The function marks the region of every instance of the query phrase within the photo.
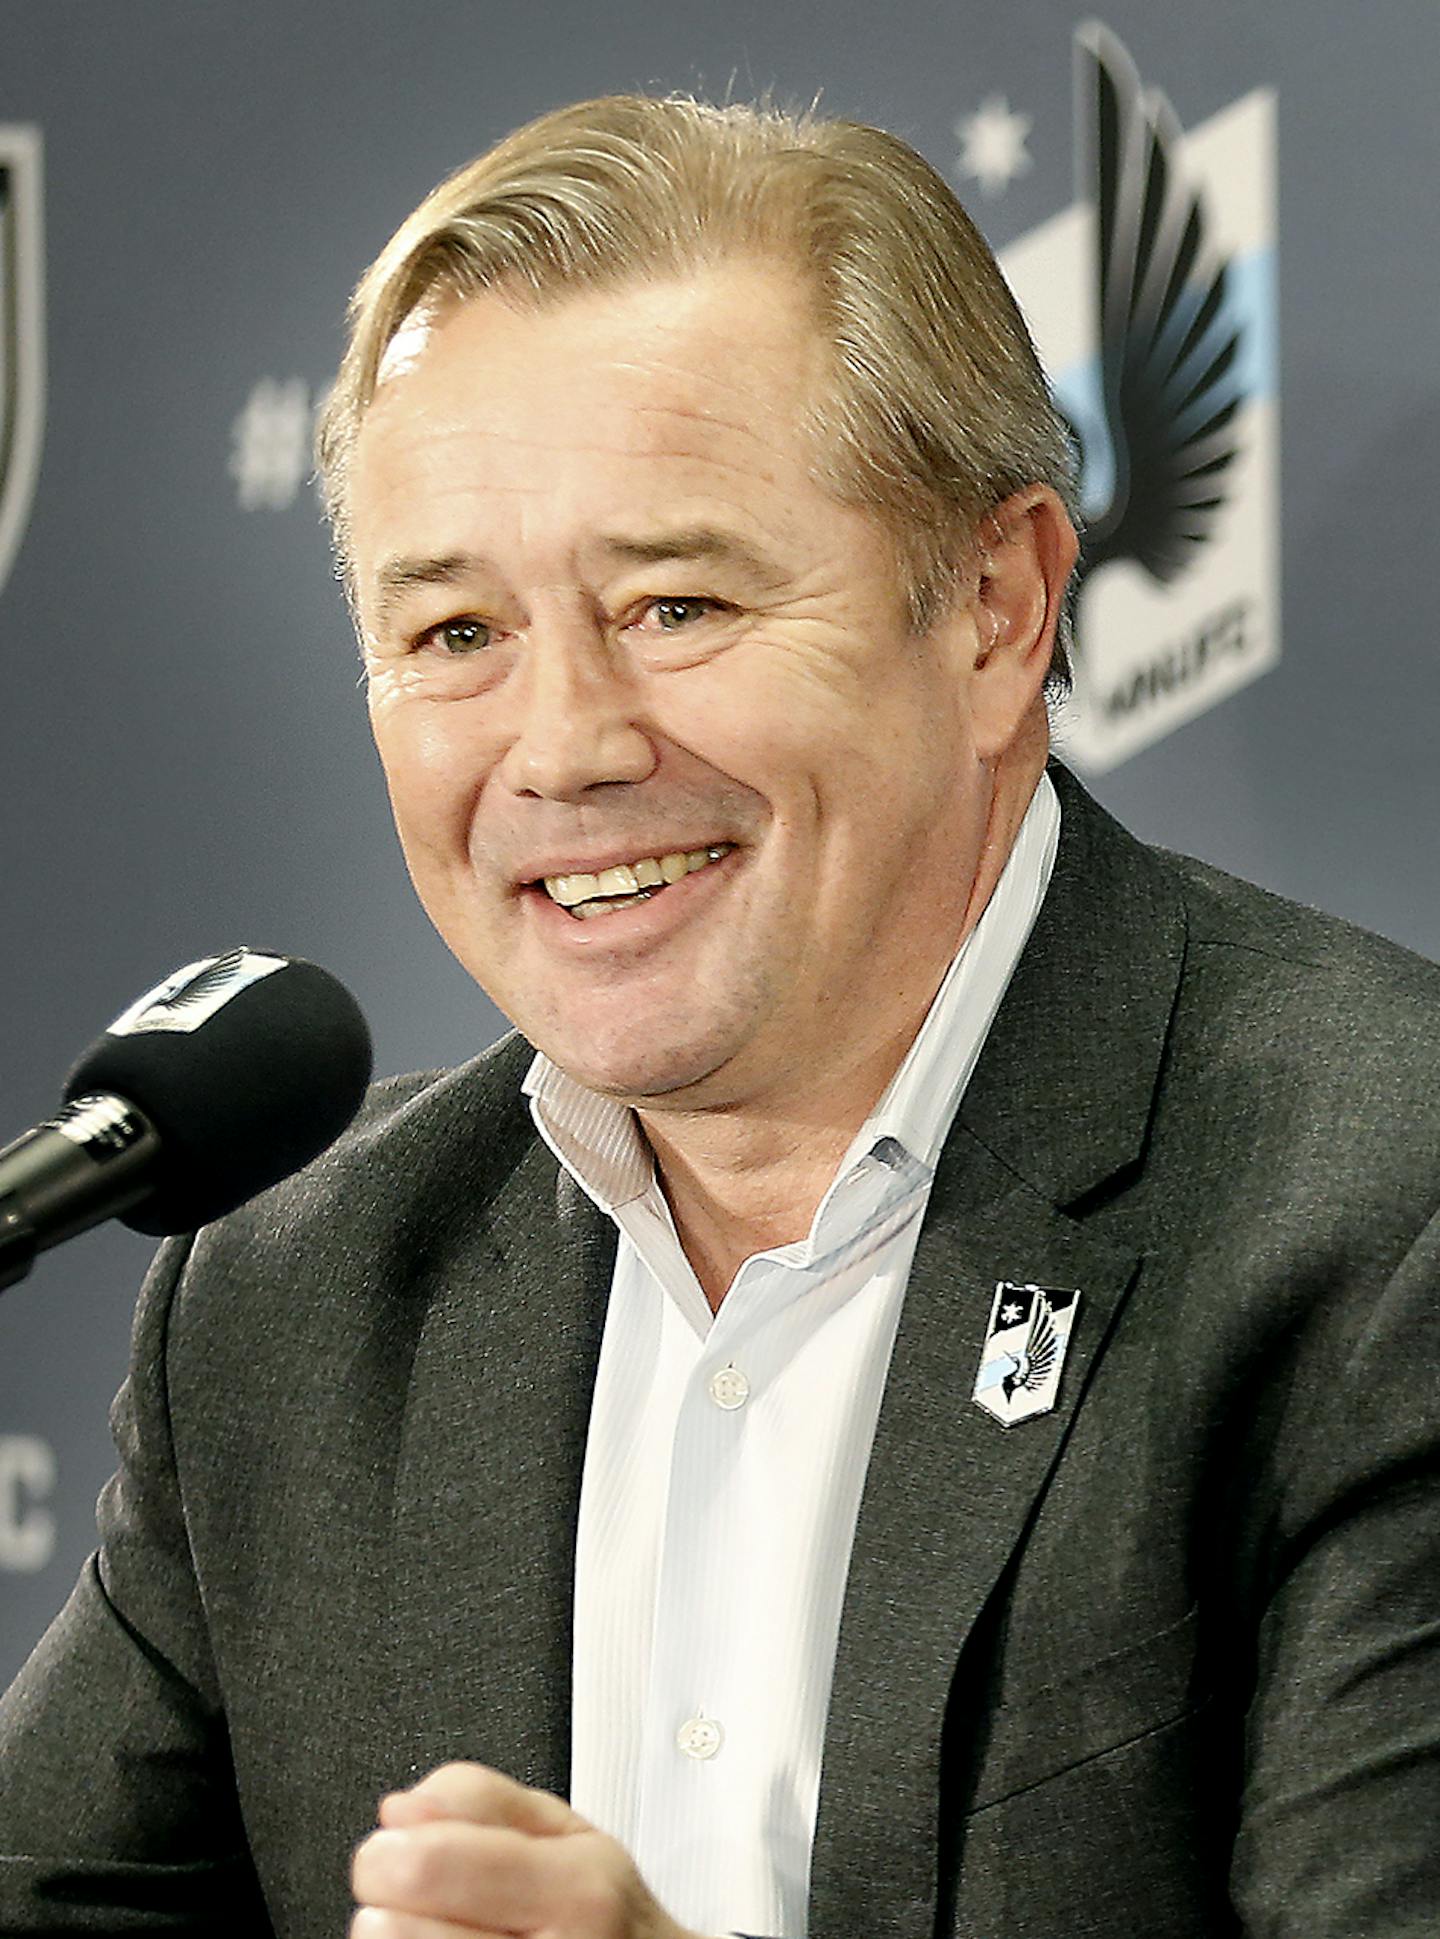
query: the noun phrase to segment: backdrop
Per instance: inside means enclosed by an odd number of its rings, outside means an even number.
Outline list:
[[[177,964],[240,940],[316,957],[349,981],[372,1018],[382,1071],[462,1060],[501,1027],[412,903],[367,737],[354,653],[308,477],[310,415],[333,370],[349,287],[396,222],[441,175],[535,112],[584,94],[641,87],[810,101],[895,128],[959,187],[1011,270],[1086,450],[1088,500],[1102,519],[1129,429],[1113,379],[1125,337],[1192,214],[1200,240],[1178,312],[1149,322],[1193,337],[1184,384],[1162,400],[1184,449],[1218,459],[1204,504],[1175,508],[1169,551],[1145,560],[1124,531],[1081,595],[1081,706],[1066,731],[1099,796],[1137,830],[1440,955],[1440,781],[1432,750],[1440,682],[1432,619],[1440,295],[1440,11],[1431,0],[1207,0],[1205,7],[1105,0],[1105,33],[1063,0],[812,0],[625,0],[617,7],[468,0],[0,1],[0,779],[6,823],[0,992],[0,1133],[14,1135],[49,1112],[70,1059],[129,999]],[[0,1678],[7,1678],[61,1599],[92,1539],[93,1498],[111,1463],[106,1421],[147,1245],[116,1228],[70,1244],[0,1300]],[[1154,235],[1097,223],[1097,99],[1110,92],[1121,186],[1168,158],[1171,206]],[[1100,330],[1101,263],[1115,314]]]

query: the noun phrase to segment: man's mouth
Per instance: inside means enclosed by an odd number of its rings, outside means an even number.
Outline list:
[[[653,898],[665,888],[721,859],[733,850],[734,843],[724,842],[689,851],[678,851],[614,866],[599,872],[546,876],[542,884],[550,897],[577,920],[612,913]]]

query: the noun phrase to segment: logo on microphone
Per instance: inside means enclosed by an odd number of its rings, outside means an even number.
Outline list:
[[[0,124],[0,588],[4,585],[27,524],[39,468],[45,406],[44,269],[42,226],[41,143],[37,128]]]
[[[178,970],[126,1009],[108,1028],[109,1036],[132,1036],[150,1033],[190,1034],[243,990],[286,966],[286,959],[238,948],[216,957],[204,959]]]

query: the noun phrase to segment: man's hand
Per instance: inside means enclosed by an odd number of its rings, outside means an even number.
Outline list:
[[[351,1939],[503,1939],[532,1934],[548,1939],[694,1939],[658,1906],[623,1847],[588,1824],[563,1801],[478,1765],[455,1763],[438,1768],[409,1790],[389,1795],[379,1805],[379,1829],[360,1844],[352,1864],[352,1885],[360,1907],[352,1922]]]

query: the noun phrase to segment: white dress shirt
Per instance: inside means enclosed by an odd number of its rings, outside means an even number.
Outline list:
[[[628,1848],[660,1903],[691,1929],[803,1939],[824,1734],[845,1582],[867,1464],[909,1271],[940,1150],[1047,887],[1059,832],[1059,802],[1042,777],[1000,880],[979,922],[957,954],[902,1065],[846,1154],[805,1238],[747,1258],[714,1316],[680,1246],[649,1150],[630,1111],[587,1090],[538,1055],[524,1083],[541,1136],[620,1233],[592,1406],[577,1534],[573,1671],[572,1804]]]

